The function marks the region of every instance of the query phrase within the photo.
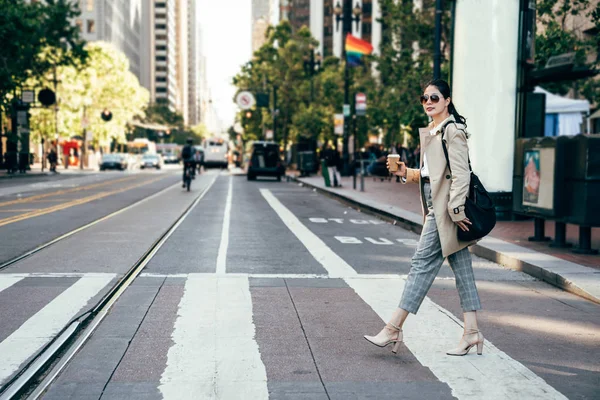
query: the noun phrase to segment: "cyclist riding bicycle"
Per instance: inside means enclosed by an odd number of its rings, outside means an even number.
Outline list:
[[[193,140],[190,138],[188,138],[182,150],[181,155],[183,162],[183,177],[182,175],[183,182],[183,186],[185,189],[186,184],[185,180],[186,168],[190,168],[193,175],[195,168],[194,155]]]

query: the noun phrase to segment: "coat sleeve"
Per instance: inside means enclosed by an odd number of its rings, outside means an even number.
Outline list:
[[[407,168],[406,178],[402,178],[401,181],[403,184],[410,183],[419,183],[420,177],[420,170],[418,169]]]
[[[448,136],[448,154],[452,173],[450,189],[449,195],[448,212],[453,222],[465,220],[466,216],[464,210],[464,206],[469,189],[470,181],[470,172],[468,160],[468,147],[466,134],[464,130],[455,128],[452,126],[447,130]]]

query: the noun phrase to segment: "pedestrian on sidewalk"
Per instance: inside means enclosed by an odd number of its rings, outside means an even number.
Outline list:
[[[473,346],[477,346],[477,353],[482,354],[484,338],[478,327],[476,313],[481,307],[473,272],[471,255],[467,247],[475,242],[460,242],[457,237],[458,228],[468,232],[471,223],[465,214],[464,205],[468,192],[470,180],[466,126],[466,120],[457,111],[451,99],[451,90],[446,81],[434,80],[427,85],[424,93],[421,97],[421,103],[426,113],[432,120],[428,127],[419,129],[422,154],[420,169],[408,169],[404,162],[397,162],[398,170],[392,173],[402,178],[403,183],[410,182],[419,184],[423,211],[425,219],[418,245],[411,262],[411,266],[399,306],[386,326],[375,336],[364,336],[367,340],[381,348],[393,343],[392,352],[396,352],[402,339],[402,327],[409,313],[416,314],[446,257],[454,273],[464,317],[464,333],[456,349],[447,351],[448,355],[465,356]],[[439,135],[446,142],[452,171],[450,176]]]
[[[50,171],[54,173],[58,173],[56,169],[58,157],[55,149],[53,148],[52,147],[48,155],[47,156],[48,161],[50,164]]]
[[[341,187],[341,177],[338,171],[339,166],[341,161],[339,156],[339,152],[335,149],[331,143],[328,143],[327,147],[324,152],[324,159],[325,159],[329,175],[332,181],[333,187]]]

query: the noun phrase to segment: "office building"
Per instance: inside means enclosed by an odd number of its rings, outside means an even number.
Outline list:
[[[178,100],[178,83],[177,64],[178,57],[177,48],[177,37],[178,33],[176,28],[177,14],[177,0],[145,0],[143,4],[142,13],[143,17],[142,32],[142,85],[150,91],[150,102],[166,104],[173,111],[177,110]]]
[[[177,54],[176,67],[177,86],[176,99],[176,109],[183,115],[184,123],[187,125],[189,121],[189,84],[189,66],[190,62],[189,57],[189,44],[190,40],[189,27],[189,19],[188,17],[190,9],[189,0],[176,0],[176,39],[177,43],[176,50]]]
[[[271,19],[271,0],[252,0],[252,50],[253,52],[259,49],[265,42],[265,37],[268,27],[272,24]]]
[[[193,126],[201,122],[201,94],[202,76],[201,64],[202,44],[201,46],[202,34],[201,27],[199,21],[199,8],[196,0],[188,0],[189,4],[188,21],[188,102],[189,124]]]
[[[80,0],[79,5],[82,14],[74,21],[80,30],[82,38],[88,41],[105,41],[111,43],[126,55],[129,61],[131,72],[141,79],[141,62],[140,51],[141,41],[142,0]]]

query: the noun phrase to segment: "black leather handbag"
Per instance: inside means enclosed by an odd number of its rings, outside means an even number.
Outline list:
[[[469,231],[464,231],[459,228],[457,232],[457,236],[460,241],[474,241],[482,238],[491,232],[496,223],[496,215],[494,203],[489,194],[477,176],[472,170],[469,158],[470,181],[469,192],[464,204],[466,217],[471,221],[472,225],[469,226]],[[442,145],[450,174],[452,174],[445,138],[444,140],[445,126],[442,133]]]

